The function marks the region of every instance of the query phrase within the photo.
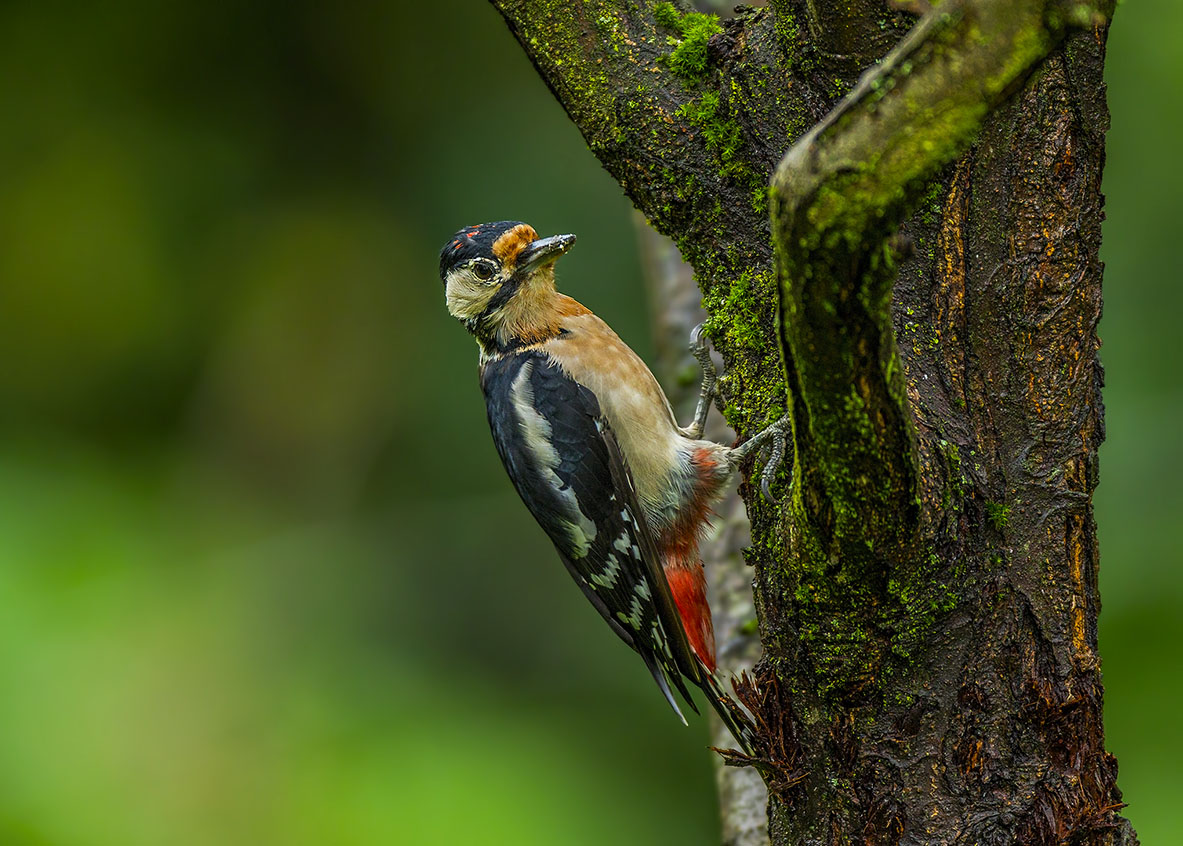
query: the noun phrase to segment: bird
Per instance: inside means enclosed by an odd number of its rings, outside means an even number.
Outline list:
[[[709,521],[712,504],[723,494],[741,462],[771,444],[772,457],[764,472],[764,490],[781,458],[789,428],[787,415],[736,448],[701,438],[717,389],[717,375],[700,325],[692,335],[691,348],[703,368],[703,380],[694,420],[680,427],[659,383],[639,356],[594,312],[556,289],[554,264],[576,244],[574,234],[539,237],[534,227],[520,221],[498,221],[461,228],[441,249],[439,270],[448,311],[477,339],[481,384],[495,447],[518,494],[553,544],[572,578],[614,632],[640,656],[674,713],[686,724],[673,690],[697,713],[685,681],[699,687],[744,749],[751,751],[754,731],[744,712],[722,689],[717,678],[715,639],[698,542]]]

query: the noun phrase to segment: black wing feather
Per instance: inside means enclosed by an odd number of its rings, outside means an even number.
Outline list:
[[[675,712],[683,716],[670,690],[670,682],[694,708],[682,678],[683,674],[701,686],[703,675],[689,645],[623,455],[593,393],[569,377],[552,358],[539,350],[527,350],[485,363],[481,375],[494,442],[516,490],[555,546],[575,582],[620,638],[640,654]]]

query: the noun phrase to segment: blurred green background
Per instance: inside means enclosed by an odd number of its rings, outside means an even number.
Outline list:
[[[444,312],[435,256],[444,239],[463,223],[511,217],[581,239],[560,280],[644,352],[647,327],[628,202],[590,154],[493,12],[480,0],[436,2],[63,3],[0,3],[0,844],[7,846],[206,844],[711,844],[718,839],[704,724],[685,729],[672,718],[642,668],[589,611],[509,486],[490,443],[476,379],[475,346]],[[1121,7],[1111,42],[1105,351],[1109,435],[1097,503],[1102,536],[1107,726],[1133,819],[1146,843],[1171,842],[1183,773],[1177,701],[1183,687],[1183,569],[1178,320],[1183,300],[1173,249],[1183,180],[1174,150],[1183,125],[1183,7],[1169,0],[1146,0]]]

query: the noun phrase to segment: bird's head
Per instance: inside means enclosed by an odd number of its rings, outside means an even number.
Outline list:
[[[483,343],[495,341],[499,343],[540,333],[555,295],[554,262],[575,244],[576,237],[570,234],[539,238],[533,227],[518,221],[502,221],[465,227],[457,232],[440,251],[440,276],[444,284],[448,310]]]

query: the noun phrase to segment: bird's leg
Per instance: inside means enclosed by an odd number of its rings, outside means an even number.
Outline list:
[[[761,489],[766,499],[772,502],[771,483],[777,470],[788,454],[791,463],[791,455],[787,449],[789,436],[791,432],[791,415],[786,413],[783,417],[731,451],[729,455],[729,460],[733,468],[737,466],[754,453],[761,453],[767,448],[769,456],[761,473]],[[790,475],[792,468],[790,463]]]
[[[730,465],[735,468],[754,452],[760,451],[761,456],[768,455],[761,474],[761,489],[766,499],[772,502],[771,483],[787,453],[787,443],[791,428],[791,417],[787,414],[780,419],[754,436],[743,444],[729,452]],[[705,337],[701,322],[692,330],[689,349],[702,368],[702,381],[694,421],[681,431],[691,439],[701,438],[710,408],[717,395],[718,373],[711,357],[710,347]]]
[[[699,363],[702,370],[702,379],[699,398],[693,422],[682,431],[686,436],[693,439],[701,438],[704,430],[706,419],[717,393],[718,374],[710,355],[710,347],[704,335],[702,323],[692,329],[689,350]]]
[[[784,460],[787,453],[787,446],[788,434],[786,430],[778,430],[771,439],[769,452],[770,453],[761,473],[761,490],[766,500],[770,502],[774,501],[771,489],[771,484],[776,472]],[[790,465],[789,470],[791,479],[792,467],[792,456],[789,457]]]

